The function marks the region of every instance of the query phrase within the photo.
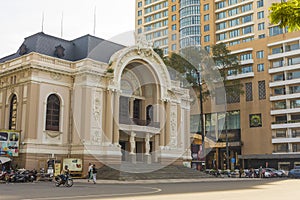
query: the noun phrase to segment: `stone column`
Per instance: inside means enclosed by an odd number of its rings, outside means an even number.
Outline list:
[[[106,92],[106,117],[105,115],[106,120],[105,133],[105,137],[106,137],[104,141],[105,141],[105,143],[111,144],[112,142],[113,124],[113,119],[112,100],[113,100],[112,95],[112,91],[108,89]]]
[[[130,102],[129,107],[130,105],[129,110],[130,118],[133,118],[133,112],[134,102],[135,98],[131,97],[130,98]]]
[[[114,110],[113,114],[114,112],[113,121],[113,144],[118,145],[119,143],[119,104],[120,96],[119,92],[115,91],[117,92],[114,92]]]
[[[165,108],[164,105],[165,104],[164,101],[161,101],[160,103],[159,114],[160,130],[159,142],[159,146],[165,146],[165,132],[166,120],[165,115],[166,117],[165,109],[162,108]]]
[[[170,116],[171,108],[170,110],[171,104],[169,101],[165,103],[166,118],[165,125],[165,146],[171,145],[170,144],[170,137],[171,135],[170,130],[171,132],[170,125],[170,120],[171,120]]]

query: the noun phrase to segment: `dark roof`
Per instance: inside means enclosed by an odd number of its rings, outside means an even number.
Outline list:
[[[31,52],[35,52],[46,55],[54,57],[58,57],[65,60],[71,61],[75,61],[80,60],[86,58],[91,58],[91,59],[103,62],[108,63],[110,58],[113,54],[121,49],[125,48],[125,46],[90,35],[85,35],[76,39],[70,41],[59,38],[40,32],[26,38],[16,53],[2,58],[0,58],[0,63],[19,57],[23,55]]]

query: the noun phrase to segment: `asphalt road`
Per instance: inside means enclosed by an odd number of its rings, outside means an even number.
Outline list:
[[[110,184],[104,183],[96,184],[88,183],[84,181],[75,181],[73,187],[67,188],[63,186],[59,187],[55,187],[53,182],[20,183],[0,184],[0,200],[55,200],[70,199],[74,200],[89,199],[101,199],[144,200],[164,199],[181,200],[196,199],[215,200],[254,200],[264,200],[268,199],[277,200],[287,199],[289,197],[292,199],[300,198],[300,192],[299,188],[300,184],[300,180],[282,179],[255,179],[239,180],[225,179],[221,181],[214,181],[175,183],[123,183],[125,182]]]

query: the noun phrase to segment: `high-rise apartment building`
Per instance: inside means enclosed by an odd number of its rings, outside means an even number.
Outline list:
[[[230,168],[240,165],[250,167],[268,166],[287,169],[300,164],[300,55],[300,32],[289,33],[275,25],[269,23],[269,8],[272,4],[281,0],[216,0],[212,1],[206,0],[136,0],[136,33],[145,35],[147,39],[152,41],[155,47],[163,48],[166,55],[191,45],[200,46],[211,53],[211,46],[220,43],[225,43],[232,53],[238,57],[240,62],[240,71],[228,70],[228,78],[232,80],[239,79],[243,85],[244,93],[234,98],[227,99],[227,120],[224,119],[224,113],[210,110],[208,103],[204,102],[206,142],[206,147],[210,147],[211,151],[206,158],[207,167]],[[196,133],[200,113],[191,113],[191,133]],[[200,148],[196,146],[201,144],[201,136],[192,147],[192,152],[197,153]],[[226,142],[225,133],[227,133],[229,152],[226,156]],[[219,126],[223,119],[226,123],[227,130]],[[230,160],[230,166],[226,166],[226,160]],[[215,144],[211,141],[219,141]],[[213,98],[211,102],[216,103]]]

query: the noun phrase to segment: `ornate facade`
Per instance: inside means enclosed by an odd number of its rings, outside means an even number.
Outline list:
[[[82,158],[84,169],[91,162],[101,165],[120,165],[123,161],[131,163],[151,163],[155,162],[169,164],[182,161],[190,158],[189,118],[190,114],[190,101],[188,90],[179,87],[178,83],[170,79],[169,72],[160,57],[149,47],[138,42],[134,47],[124,47],[89,35],[70,41],[63,40],[41,33],[26,38],[16,54],[0,59],[0,129],[10,129],[13,118],[9,114],[12,110],[11,101],[16,101],[15,130],[21,130],[19,157],[13,157],[13,162],[22,167],[30,169],[34,168],[38,169],[44,166],[48,159],[53,158],[61,161],[65,158]],[[47,48],[51,50],[42,49]]]

